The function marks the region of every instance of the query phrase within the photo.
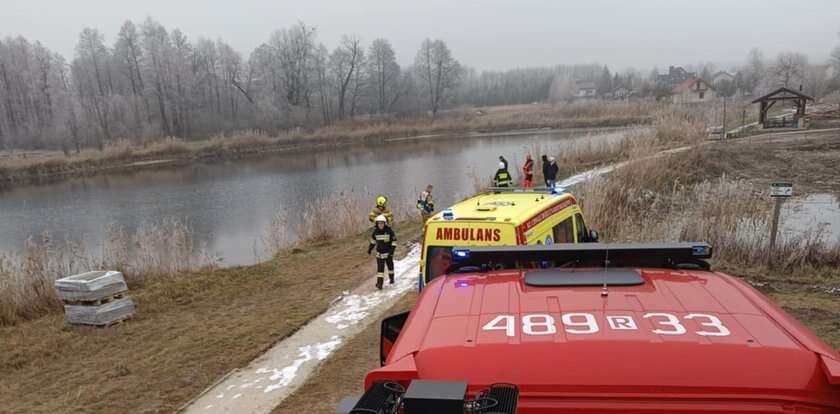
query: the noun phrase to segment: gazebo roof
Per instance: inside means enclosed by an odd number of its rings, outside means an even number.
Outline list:
[[[781,87],[774,91],[758,98],[751,102],[756,103],[763,101],[793,100],[798,99],[815,100],[811,97],[785,87]]]

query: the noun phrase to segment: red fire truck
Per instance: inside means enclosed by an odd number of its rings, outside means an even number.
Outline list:
[[[591,244],[538,246],[454,248],[454,261],[445,274],[426,285],[411,313],[395,315],[382,321],[381,367],[366,374],[364,395],[346,398],[338,408],[339,413],[419,414],[506,413],[840,413],[840,355],[772,302],[740,279],[710,270],[711,247],[704,243],[650,244]]]

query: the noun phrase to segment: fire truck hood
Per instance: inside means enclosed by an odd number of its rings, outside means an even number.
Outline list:
[[[764,396],[772,399],[821,401],[827,404],[837,404],[838,358],[838,354],[744,282],[727,275],[713,272],[653,269],[627,269],[641,276],[641,284],[608,287],[605,297],[602,286],[535,286],[526,282],[526,271],[506,271],[448,276],[434,281],[418,305],[413,327],[421,323],[429,327],[421,333],[405,339],[399,353],[392,361],[412,354],[419,378],[463,380],[475,388],[498,382],[518,384],[525,394],[549,393],[572,396],[656,394],[678,396]],[[434,309],[426,314],[420,308],[429,305]]]

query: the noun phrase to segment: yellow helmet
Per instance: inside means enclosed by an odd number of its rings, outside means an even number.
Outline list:
[[[384,196],[381,195],[377,197],[376,202],[377,206],[385,207],[383,206],[385,206],[387,202],[387,198]]]

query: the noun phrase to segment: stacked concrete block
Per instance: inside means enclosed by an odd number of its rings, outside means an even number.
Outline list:
[[[122,321],[131,317],[136,309],[133,300],[127,296],[128,288],[121,272],[111,271],[92,271],[60,279],[55,282],[55,288],[58,295],[65,305],[65,318],[67,323],[98,326],[108,326]]]

